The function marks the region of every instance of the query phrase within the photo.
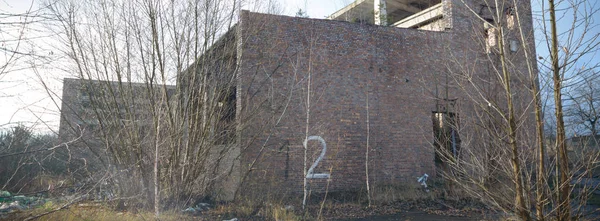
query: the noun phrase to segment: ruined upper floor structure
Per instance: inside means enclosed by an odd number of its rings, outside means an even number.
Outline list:
[[[428,30],[443,30],[447,27],[438,24],[440,20],[447,18],[444,14],[444,9],[442,0],[357,0],[354,2],[339,10],[328,17],[328,19],[344,21],[364,23],[380,25],[386,25],[403,28],[416,28]]]

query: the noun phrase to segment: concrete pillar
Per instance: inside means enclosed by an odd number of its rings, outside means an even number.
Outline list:
[[[387,26],[387,17],[386,4],[386,0],[374,0],[374,21],[375,25],[378,25]]]

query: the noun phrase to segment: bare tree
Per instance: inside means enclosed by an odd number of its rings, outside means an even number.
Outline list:
[[[474,102],[478,118],[474,125],[460,125],[482,131],[478,134],[464,132],[460,135],[463,140],[460,159],[444,148],[439,155],[450,168],[444,172],[446,177],[456,183],[469,193],[504,211],[514,213],[522,220],[544,220],[551,216],[555,216],[560,220],[569,220],[574,213],[577,217],[582,215],[581,207],[587,197],[586,191],[574,191],[570,183],[580,181],[582,174],[589,174],[598,158],[597,153],[591,153],[579,162],[568,160],[566,141],[562,110],[562,95],[566,82],[570,82],[582,73],[582,69],[573,67],[585,63],[583,72],[597,66],[587,58],[598,44],[598,34],[589,31],[595,26],[591,17],[598,10],[596,5],[582,1],[560,2],[548,1],[549,9],[545,9],[546,3],[542,4],[542,15],[538,22],[543,28],[544,43],[550,48],[549,59],[540,56],[540,72],[539,76],[536,66],[533,38],[532,27],[528,20],[531,16],[529,7],[525,7],[517,1],[487,1],[478,9],[471,7],[467,1],[462,1],[486,27],[486,35],[478,38],[485,39],[481,45],[487,48],[492,77],[482,82],[476,81],[468,70],[461,69],[451,74],[454,85],[471,98],[468,102]],[[547,157],[545,144],[541,92],[547,75],[553,82],[553,91],[556,125],[556,136],[555,157]],[[567,31],[557,31],[556,7],[561,7],[560,13],[571,25]],[[484,87],[491,82],[503,85],[498,94],[490,94],[489,89]],[[443,145],[448,138],[441,137],[437,142]],[[556,174],[556,185],[551,185],[552,179]],[[573,207],[570,198],[574,198],[577,206]],[[533,202],[536,206],[536,211],[529,208]],[[451,125],[456,131],[461,131],[460,127]],[[528,91],[529,96],[524,96],[524,88]],[[509,180],[511,185],[501,185]],[[504,191],[511,194],[498,194]],[[546,15],[550,15],[550,19],[546,20]],[[478,142],[485,139],[489,142]],[[500,100],[500,94],[505,98]],[[507,195],[513,197],[511,201]],[[573,83],[567,86],[577,85]]]
[[[598,135],[598,124],[600,120],[600,81],[596,78],[597,74],[592,74],[592,77],[583,79],[581,85],[575,88],[571,91],[569,91],[568,96],[569,105],[567,105],[566,116],[571,125],[570,126],[575,133],[575,135],[589,135],[593,136]]]
[[[167,3],[159,1],[122,1],[80,2],[60,1],[51,5],[51,9],[62,28],[64,51],[69,57],[73,72],[81,81],[81,90],[72,92],[82,94],[87,101],[85,110],[79,120],[87,121],[82,125],[95,127],[87,135],[94,138],[81,147],[103,154],[96,155],[111,173],[120,197],[140,195],[147,199],[139,202],[148,206],[153,203],[157,216],[162,207],[160,198],[174,205],[189,204],[190,199],[204,194],[215,180],[207,175],[216,172],[218,161],[226,154],[229,147],[219,147],[220,143],[228,143],[233,137],[221,131],[233,131],[231,124],[224,123],[231,112],[229,97],[235,77],[229,73],[235,68],[235,60],[225,59],[235,48],[231,32],[221,40],[217,40],[232,27],[234,15],[240,6],[234,1],[204,1],[181,3]],[[181,84],[189,86],[190,90],[183,91],[184,86],[176,88],[168,85],[175,83],[178,75]],[[77,128],[77,122],[69,118],[70,128]],[[210,82],[217,82],[220,87],[206,87]],[[207,160],[212,153],[216,160]],[[225,53],[215,53],[216,50],[225,50]],[[197,75],[203,82],[195,81]],[[195,100],[198,96],[204,100]]]
[[[550,65],[542,64],[542,72],[548,70],[552,75],[556,126],[557,173],[559,178],[557,184],[558,188],[557,195],[558,210],[556,215],[558,220],[570,220],[572,213],[570,200],[571,196],[571,188],[572,172],[574,168],[570,168],[567,148],[563,108],[563,90],[567,85],[564,84],[570,78],[576,78],[587,69],[596,67],[600,64],[587,62],[585,60],[589,53],[594,51],[600,43],[600,33],[594,33],[591,31],[598,26],[591,19],[598,11],[598,6],[584,1],[556,2],[553,0],[548,0],[547,4],[548,8],[549,20],[546,20],[546,11],[544,11],[542,22],[546,45],[549,50],[550,56],[548,60]],[[568,15],[572,22],[568,26],[558,27],[559,22],[558,17]],[[545,4],[542,4],[542,10],[546,10]],[[578,68],[581,64],[585,68]],[[567,30],[558,30],[563,27]],[[563,6],[566,10],[562,11]]]
[[[12,2],[5,2],[0,3],[0,86],[0,98],[3,102],[7,101],[18,105],[7,106],[3,110],[4,122],[0,122],[0,127],[9,127],[17,125],[24,125],[29,127],[35,124],[37,129],[45,127],[47,122],[39,120],[40,114],[38,108],[32,107],[41,102],[31,99],[26,99],[20,100],[19,96],[30,91],[35,88],[34,80],[34,76],[31,76],[32,69],[49,62],[48,58],[52,56],[52,51],[46,50],[46,40],[52,37],[52,33],[46,33],[42,27],[46,24],[51,21],[51,17],[46,13],[45,7],[39,6],[38,1],[33,0]],[[28,115],[29,119],[24,117],[26,111],[33,112]],[[36,108],[36,113],[30,110]]]
[[[0,188],[19,193],[38,192],[50,192],[57,188],[56,183],[68,183],[79,171],[74,170],[79,163],[70,160],[69,145],[76,141],[78,137],[60,142],[50,123],[41,119],[40,114],[30,109],[40,102],[19,94],[27,90],[34,90],[35,77],[28,74],[36,71],[40,64],[47,64],[52,52],[44,49],[47,45],[43,42],[52,37],[52,33],[46,33],[42,27],[52,20],[44,7],[39,5],[36,0],[17,2],[0,2],[0,97],[5,105],[2,113],[8,121],[0,122],[1,133],[0,156],[7,166],[0,170]],[[27,116],[31,118],[15,120],[15,116],[21,114],[18,112],[30,112]],[[22,103],[23,106],[14,105],[8,103]]]
[[[78,147],[83,151],[94,153],[97,164],[102,166],[102,170],[109,171],[116,197],[153,209],[158,217],[163,207],[183,207],[202,197],[211,196],[217,199],[228,199],[235,195],[238,186],[220,186],[228,180],[234,180],[240,165],[236,163],[245,147],[238,142],[237,131],[244,127],[247,120],[237,117],[236,99],[238,62],[238,43],[245,39],[238,39],[236,24],[239,11],[246,1],[233,0],[229,1],[211,0],[185,2],[143,1],[116,1],[86,2],[59,1],[50,7],[63,33],[61,51],[67,56],[72,73],[79,80],[65,80],[78,85],[75,90],[66,92],[71,98],[63,97],[64,126],[73,133],[77,127],[88,127],[87,140]],[[276,9],[269,4],[262,5],[262,1],[254,1],[259,8]],[[132,200],[134,196],[140,197],[138,201]],[[245,182],[243,174],[239,182]]]
[[[0,65],[0,81],[7,73],[25,69],[24,61],[25,60],[36,55],[36,54],[32,47],[34,46],[31,41],[35,38],[30,34],[26,33],[31,31],[31,26],[46,21],[47,18],[41,13],[42,11],[36,8],[35,1],[31,0],[29,4],[29,8],[23,13],[15,13],[10,11],[0,10],[0,17],[3,21],[0,24],[0,29],[3,33],[0,37],[0,51],[3,55]]]

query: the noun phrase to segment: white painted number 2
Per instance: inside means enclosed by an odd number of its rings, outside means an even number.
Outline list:
[[[320,142],[322,146],[322,151],[318,158],[316,160],[312,165],[307,172],[306,178],[309,179],[326,179],[330,178],[330,174],[326,173],[319,173],[317,174],[313,173],[314,168],[315,168],[324,157],[326,153],[326,144],[324,139],[319,136],[310,136],[303,142],[304,148],[307,148],[308,141],[312,140],[316,140]]]

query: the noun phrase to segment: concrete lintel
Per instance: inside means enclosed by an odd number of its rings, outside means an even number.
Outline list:
[[[412,13],[417,13],[421,11],[421,9],[406,4],[398,1],[391,0],[386,2],[390,5],[387,7],[391,9],[395,8]],[[390,11],[391,13],[391,10]]]
[[[393,24],[392,26],[403,28],[411,28],[419,25],[429,21],[443,16],[443,10],[442,3],[439,3],[420,12],[410,16],[404,19]]]
[[[339,10],[327,17],[329,19],[335,19],[343,15],[343,14],[348,12],[362,4],[363,4],[370,0],[357,0],[352,3]]]

